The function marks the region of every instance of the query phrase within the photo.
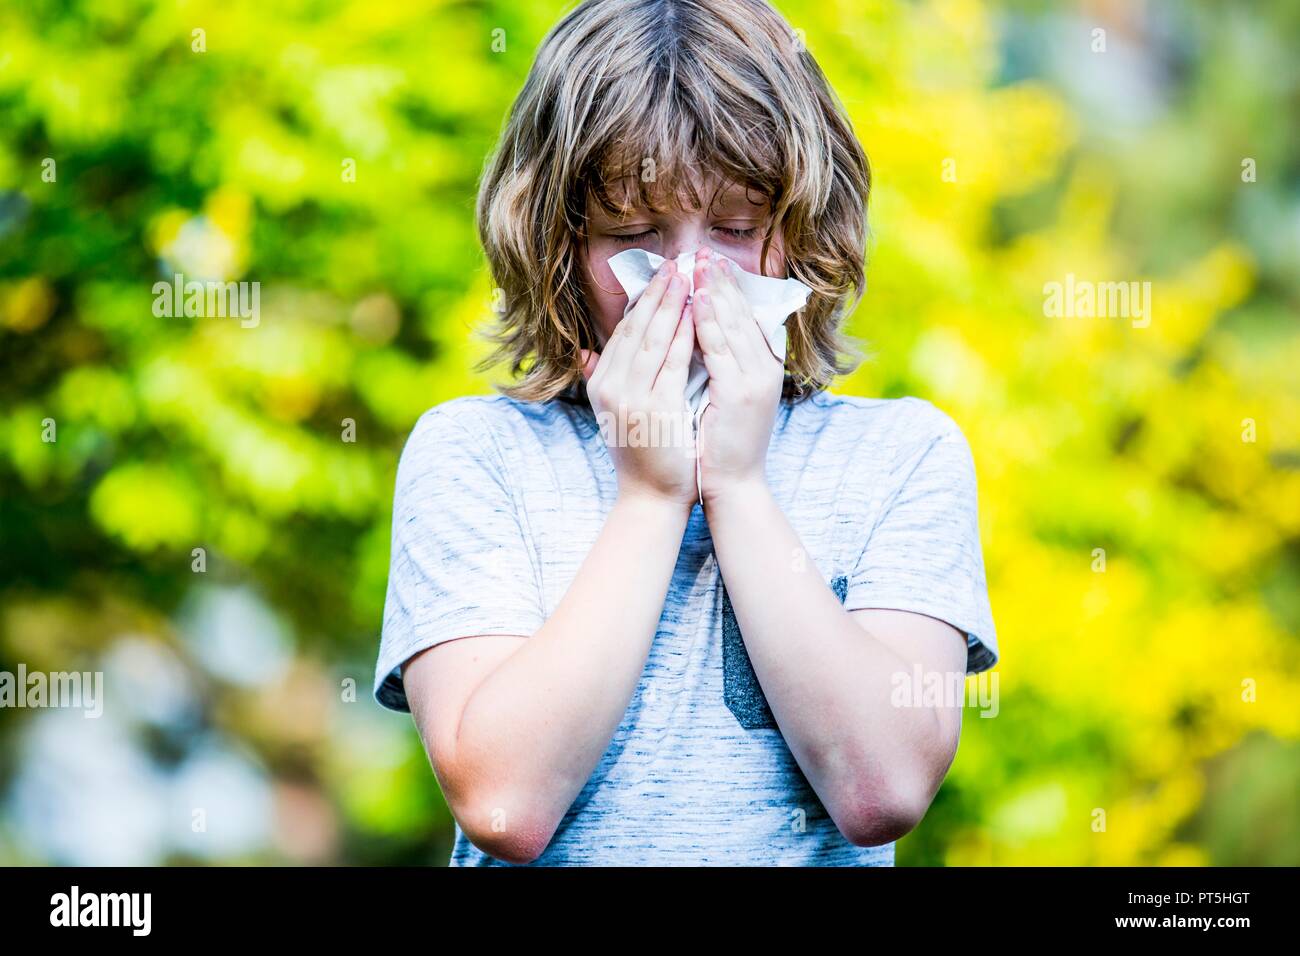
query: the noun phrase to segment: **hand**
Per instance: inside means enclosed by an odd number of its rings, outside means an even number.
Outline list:
[[[697,255],[692,306],[696,334],[709,375],[709,403],[700,422],[701,485],[706,509],[712,500],[740,486],[766,485],[765,462],[783,386],[784,364],[771,349],[737,283],[730,262],[711,258],[707,249]]]
[[[686,300],[689,284],[670,259],[666,261],[633,307],[617,325],[601,353],[581,350],[588,397],[615,465],[620,496],[638,496],[666,500],[689,511],[697,498],[694,436],[685,390],[694,343],[694,324]]]

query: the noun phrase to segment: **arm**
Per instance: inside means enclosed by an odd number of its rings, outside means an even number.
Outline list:
[[[884,610],[845,611],[817,572],[797,571],[789,557],[803,550],[797,535],[766,487],[765,460],[781,389],[782,363],[770,350],[725,263],[716,265],[706,258],[697,268],[693,318],[710,378],[711,403],[701,423],[700,447],[705,511],[719,564],[755,674],[790,751],[840,831],[855,845],[887,843],[910,830],[924,814],[954,755],[960,728],[960,707],[904,708],[890,704],[895,673],[965,673],[966,643],[953,627],[924,615]]]
[[[450,807],[466,836],[485,852],[509,862],[527,863],[540,856],[609,744],[640,679],[657,627],[695,494],[694,461],[679,447],[619,447],[608,415],[685,415],[685,379],[693,346],[693,325],[683,314],[687,285],[680,277],[671,283],[671,262],[617,328],[601,354],[584,355],[584,377],[618,474],[619,494],[596,541],[552,616],[532,636],[479,636],[438,645],[410,661],[403,674],[412,713]]]
[[[708,502],[707,514],[715,550],[752,666],[788,747],[839,830],[856,846],[886,844],[910,831],[923,817],[955,755],[961,724],[960,707],[895,707],[891,702],[896,673],[965,673],[966,642],[951,625],[915,613],[881,610],[846,611],[809,561],[800,571],[788,557],[801,549],[800,541],[764,483],[732,486]]]
[[[561,819],[590,776],[616,730],[640,678],[656,630],[688,514],[646,498],[627,497],[615,503],[600,534],[558,607],[532,637],[478,637],[439,644],[413,659],[402,673],[414,718],[449,806],[469,839],[483,851],[512,863],[530,862],[544,851]]]

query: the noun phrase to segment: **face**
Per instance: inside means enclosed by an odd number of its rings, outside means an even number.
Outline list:
[[[622,319],[628,300],[608,264],[609,258],[628,249],[639,248],[669,259],[707,247],[735,261],[747,272],[785,277],[784,249],[780,234],[775,235],[768,252],[766,272],[760,268],[759,259],[771,212],[769,202],[740,186],[732,186],[718,195],[711,208],[695,210],[664,209],[657,212],[635,207],[619,219],[612,216],[597,203],[589,202],[587,210],[587,233],[582,252],[588,306],[596,323],[601,348]],[[703,197],[711,197],[715,187],[711,185],[699,191]]]

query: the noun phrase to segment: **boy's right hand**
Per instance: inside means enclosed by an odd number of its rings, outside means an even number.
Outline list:
[[[677,273],[675,262],[667,260],[633,307],[617,325],[601,353],[581,350],[588,396],[617,471],[620,496],[642,496],[665,500],[689,509],[697,499],[694,429],[684,394],[694,342],[694,323],[686,300],[690,281]]]

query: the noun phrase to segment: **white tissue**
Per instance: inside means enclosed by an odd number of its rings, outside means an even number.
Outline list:
[[[804,306],[812,289],[795,279],[781,279],[756,275],[745,271],[733,260],[713,250],[711,257],[731,262],[740,291],[752,310],[775,358],[784,360],[786,352],[785,319]],[[629,299],[624,315],[633,307],[664,261],[662,257],[641,249],[631,249],[611,257],[607,263]],[[709,403],[707,368],[698,344],[692,354],[685,393],[686,402],[692,413],[693,425],[697,435],[703,414]],[[676,256],[677,271],[690,282],[689,295],[694,293],[694,268],[696,251]],[[697,456],[697,491],[702,504],[701,472]]]

